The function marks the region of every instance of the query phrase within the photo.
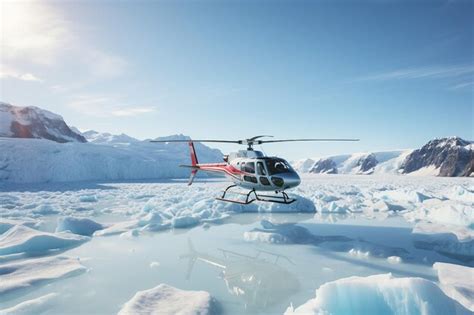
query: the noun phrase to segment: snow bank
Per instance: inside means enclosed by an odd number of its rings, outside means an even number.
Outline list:
[[[50,233],[36,230],[20,225],[16,225],[0,236],[0,255],[6,255],[18,253],[39,253],[51,250],[70,248],[81,244],[89,240],[91,238],[68,233]]]
[[[103,230],[104,226],[90,219],[85,218],[69,217],[63,217],[58,219],[58,224],[55,232],[69,231],[75,234],[86,236],[91,236],[94,232],[98,230]]]
[[[438,273],[439,282],[441,283],[441,288],[446,295],[457,301],[472,312],[474,312],[474,268],[467,267],[453,264],[436,262],[433,267]]]
[[[165,284],[161,284],[151,289],[137,292],[122,308],[117,315],[150,315],[154,314],[158,315],[175,314],[185,315],[190,314],[198,314],[203,315],[212,313],[213,304],[213,300],[209,293],[204,291],[187,291],[178,289]]]
[[[38,314],[42,313],[46,311],[51,307],[54,300],[58,295],[57,293],[52,293],[30,300],[22,302],[15,306],[11,307],[7,309],[0,310],[0,315],[21,315]]]
[[[3,264],[0,267],[0,295],[5,293],[24,288],[32,287],[32,286],[70,276],[77,275],[86,271],[86,268],[80,263],[78,259],[62,256],[53,256],[55,257],[50,257],[35,259],[30,259],[22,261]]]
[[[445,295],[434,282],[419,278],[394,278],[390,273],[365,277],[350,277],[323,284],[316,292],[316,297],[308,301],[295,309],[291,305],[284,314],[329,314],[333,315],[360,314],[401,314],[405,315],[418,314],[457,314],[455,302]]]

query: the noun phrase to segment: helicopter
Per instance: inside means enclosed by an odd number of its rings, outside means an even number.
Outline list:
[[[270,143],[291,142],[321,142],[344,141],[359,141],[359,139],[303,139],[261,140],[261,138],[268,137],[274,137],[269,135],[259,135],[254,137],[242,140],[215,140],[211,139],[201,140],[151,140],[151,142],[165,143],[186,142],[189,144],[191,160],[191,165],[180,165],[180,167],[187,167],[191,169],[188,185],[191,185],[198,171],[213,172],[224,174],[234,183],[224,190],[221,197],[215,198],[218,200],[246,205],[256,201],[264,201],[285,204],[290,204],[297,200],[288,196],[286,190],[298,186],[301,182],[299,175],[285,159],[278,157],[269,157],[260,151],[254,150],[254,145],[258,145]],[[194,146],[194,142],[221,143],[229,143],[247,146],[246,150],[240,150],[223,156],[224,162],[214,163],[199,163]],[[225,198],[228,193],[241,195],[245,196],[245,200]],[[240,187],[249,191],[244,193],[229,190],[235,187]],[[275,191],[275,195],[263,194],[258,192],[270,192]]]

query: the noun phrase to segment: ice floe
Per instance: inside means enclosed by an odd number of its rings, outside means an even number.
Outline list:
[[[5,309],[0,310],[0,315],[21,315],[40,314],[48,310],[53,304],[58,295],[57,293],[50,293],[31,300],[24,301],[12,307]]]
[[[213,312],[214,303],[212,298],[208,292],[202,291],[189,291],[181,290],[165,284],[161,284],[153,288],[142,291],[138,291],[119,311],[118,315],[171,315],[178,314],[185,315],[198,314],[202,315],[209,314]]]
[[[4,219],[0,218],[0,234],[2,234],[14,226],[19,225],[21,225],[33,228],[35,228],[42,224],[41,223],[40,221],[28,219],[24,220],[18,220]]]
[[[285,313],[286,315],[295,314],[329,314],[333,315],[360,314],[398,314],[402,315],[419,314],[469,314],[467,310],[459,309],[454,301],[443,293],[435,283],[421,278],[396,278],[389,274],[382,274],[365,277],[353,277],[345,278],[323,284],[316,291],[316,297],[296,308],[290,306]]]
[[[93,235],[95,231],[100,230],[104,228],[104,226],[90,219],[85,218],[71,217],[60,217],[58,221],[56,232],[68,231],[72,233],[81,235],[85,236],[89,236]]]
[[[19,253],[33,253],[37,254],[51,250],[65,249],[77,246],[89,240],[91,238],[69,233],[51,233],[40,231],[21,225],[15,225],[6,232],[0,235],[0,255],[7,255]]]
[[[14,290],[31,288],[36,285],[59,279],[64,277],[76,275],[86,271],[86,269],[77,258],[73,258],[62,256],[50,257],[24,260],[7,263],[0,266],[0,295]]]
[[[450,225],[432,224],[423,222],[416,225],[412,232],[414,245],[419,248],[433,250],[445,255],[466,261],[474,260],[474,232],[473,230],[462,227]]]
[[[441,263],[437,262],[432,266],[436,271],[437,269],[440,286],[444,293],[461,304],[472,312],[474,312],[474,268],[458,265],[446,263]]]

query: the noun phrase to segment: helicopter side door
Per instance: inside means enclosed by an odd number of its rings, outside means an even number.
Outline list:
[[[271,184],[267,177],[268,173],[266,169],[264,161],[260,160],[258,160],[257,163],[257,173],[260,184],[266,188],[269,187],[271,187]]]

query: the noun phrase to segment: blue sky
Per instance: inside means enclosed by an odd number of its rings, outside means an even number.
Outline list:
[[[418,147],[432,138],[455,135],[473,140],[474,132],[474,2],[470,1],[373,1],[92,1],[1,1],[2,18],[0,67],[0,100],[15,104],[38,106],[61,114],[69,124],[85,129],[128,134],[141,139],[179,133],[198,138],[223,138],[236,139],[261,134],[272,134],[278,138],[307,137],[357,137],[363,141],[356,143],[277,144],[263,147],[268,154],[279,154],[291,159],[341,153]],[[221,150],[233,150],[234,146],[222,145]]]

